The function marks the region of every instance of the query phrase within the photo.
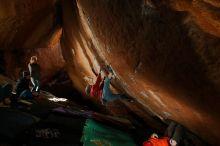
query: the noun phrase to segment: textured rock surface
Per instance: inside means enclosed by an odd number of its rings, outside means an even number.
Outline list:
[[[11,51],[16,49],[18,53],[24,51],[23,55],[27,58],[37,50],[42,62],[42,66],[45,70],[47,78],[51,76],[51,72],[55,72],[64,65],[63,57],[65,61],[67,70],[73,83],[74,87],[83,93],[86,84],[94,81],[95,75],[101,65],[111,64],[117,78],[112,82],[116,92],[127,94],[135,98],[138,102],[132,103],[125,102],[109,104],[107,108],[115,115],[127,115],[127,108],[142,118],[146,122],[151,123],[153,122],[149,115],[150,114],[158,116],[164,119],[168,118],[173,119],[179,122],[201,137],[214,145],[218,144],[219,135],[220,109],[220,43],[219,39],[220,35],[220,2],[216,0],[133,0],[122,1],[114,0],[62,0],[55,5],[55,1],[49,0],[40,2],[27,0],[20,2],[14,0],[9,2],[5,0],[0,7],[0,44],[1,50]],[[59,52],[59,38],[62,53]],[[59,16],[60,16],[62,14],[62,22]],[[9,67],[8,72],[13,67]],[[30,50],[29,54],[26,50]]]
[[[207,32],[215,36],[220,36],[220,29],[219,31],[220,24],[219,19],[220,21],[219,15],[220,17],[219,7],[220,9],[220,2],[217,0],[184,0],[180,1],[176,0],[170,0],[171,6],[176,10],[181,11],[185,11],[189,12],[193,20],[200,26],[203,31]]]
[[[0,7],[0,41],[1,55],[0,53],[1,61],[0,67],[2,72],[3,72],[15,80],[17,78],[21,71],[27,69],[27,65],[29,61],[30,56],[35,55],[39,57],[39,62],[42,68],[42,80],[46,81],[52,77],[58,71],[64,67],[64,62],[61,51],[59,42],[62,31],[62,29],[60,26],[60,21],[58,13],[58,9],[54,0],[47,0],[40,2],[36,0],[24,0],[20,1],[14,0],[9,1],[5,0],[2,0]]]
[[[39,63],[41,67],[41,79],[43,83],[47,82],[48,81],[58,72],[63,69],[64,69],[65,62],[62,56],[61,48],[59,43],[57,43],[57,44],[50,48],[36,48],[30,49],[26,51],[18,50],[4,51],[3,55],[2,53],[3,58],[3,62],[1,64],[2,67],[5,72],[4,73],[12,79],[16,80],[23,70],[28,70],[27,63],[28,65],[31,56],[34,55],[38,56]]]
[[[209,3],[202,1],[164,1],[164,3],[157,3],[157,1],[119,1],[81,0],[73,3],[64,0],[62,4],[63,10],[63,36],[62,38],[64,57],[67,61],[69,69],[69,74],[76,85],[82,92],[86,84],[83,80],[83,77],[88,76],[94,77],[91,68],[98,70],[97,64],[110,64],[115,72],[117,78],[114,84],[118,89],[132,96],[147,109],[153,113],[161,117],[174,119],[202,137],[212,143],[216,143],[218,138],[220,126],[219,125],[219,76],[220,71],[218,55],[219,57],[218,19],[214,19],[219,10],[216,6],[216,11],[212,11]],[[145,119],[144,113],[138,113]],[[126,105],[131,108],[135,105]]]
[[[54,0],[47,0],[40,2],[36,0],[24,0],[20,1],[14,0],[9,1],[5,0],[2,0],[0,8],[0,34],[1,32],[0,41],[0,48],[28,48],[43,47],[51,42],[50,40],[56,27],[56,13],[54,4]]]

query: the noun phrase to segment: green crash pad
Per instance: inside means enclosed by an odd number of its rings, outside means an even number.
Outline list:
[[[127,133],[113,128],[108,126],[106,126],[91,119],[87,119],[86,124],[83,131],[83,135],[81,141],[82,141],[84,146],[136,146],[136,145],[133,140]]]

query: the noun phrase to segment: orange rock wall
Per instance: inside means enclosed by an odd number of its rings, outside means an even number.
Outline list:
[[[16,78],[19,71],[25,69],[31,55],[37,55],[39,58],[39,62],[42,67],[43,81],[46,81],[54,75],[58,71],[66,67],[75,88],[84,93],[85,86],[94,82],[95,76],[99,69],[107,64],[111,65],[117,78],[113,82],[114,91],[132,96],[138,101],[134,103],[113,103],[106,107],[115,115],[126,115],[126,107],[142,118],[147,123],[154,123],[148,115],[155,115],[163,119],[171,119],[176,120],[201,137],[214,145],[218,144],[219,135],[220,109],[220,58],[220,45],[219,16],[220,2],[216,0],[131,0],[124,1],[114,0],[60,0],[62,1],[48,0],[41,1],[33,0],[0,0],[0,35],[1,63],[0,67],[3,68],[8,76]]]
[[[37,55],[42,69],[42,82],[47,81],[55,74],[60,70],[64,68],[64,62],[61,51],[60,44],[60,38],[62,33],[62,29],[60,25],[57,21],[58,17],[56,5],[56,0],[46,0],[42,1],[34,0],[0,0],[0,48],[2,52],[1,57],[2,57],[1,68],[3,68],[8,76],[14,79],[18,78],[18,77],[22,70],[27,70],[27,65],[29,62],[29,58],[33,55]]]
[[[114,82],[114,86],[120,91],[128,94],[132,96],[146,109],[159,117],[173,119],[179,122],[211,143],[216,143],[219,137],[220,122],[219,115],[219,88],[219,72],[219,43],[218,32],[212,26],[210,21],[213,17],[206,18],[200,17],[199,12],[193,13],[196,9],[194,7],[201,2],[190,4],[191,10],[185,9],[189,1],[183,1],[183,4],[176,1],[171,1],[158,4],[154,1],[135,1],[131,0],[125,1],[109,0],[78,0],[76,3],[71,1],[62,1],[63,15],[63,25],[62,48],[64,57],[67,62],[69,73],[76,87],[83,92],[86,84],[90,82],[94,76],[92,70],[98,70],[99,65],[110,64],[115,72],[117,78]],[[196,8],[201,11],[205,11],[206,16],[209,16],[209,9],[202,8]],[[203,25],[201,25],[207,21],[209,21],[207,28]],[[145,114],[139,114],[144,118]],[[196,17],[202,19],[197,21]],[[129,107],[135,106],[130,104]]]

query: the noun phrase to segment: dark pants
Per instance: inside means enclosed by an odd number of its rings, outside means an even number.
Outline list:
[[[166,131],[165,135],[171,139],[175,140],[177,143],[178,144],[179,144],[182,138],[183,134],[183,127],[180,125],[174,122],[171,122],[168,127]]]

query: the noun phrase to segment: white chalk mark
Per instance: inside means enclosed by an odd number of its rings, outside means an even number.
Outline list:
[[[166,105],[161,101],[160,97],[156,95],[153,91],[149,90],[149,92],[154,99],[161,105],[164,107],[166,107]]]

